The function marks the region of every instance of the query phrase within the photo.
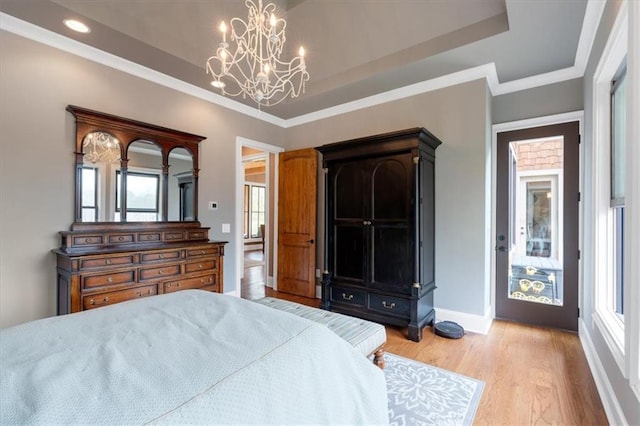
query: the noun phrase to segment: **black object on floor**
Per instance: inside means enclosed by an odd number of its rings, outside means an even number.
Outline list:
[[[442,321],[435,324],[434,328],[435,330],[435,334],[443,337],[457,339],[463,337],[464,333],[463,327],[456,323],[451,321]]]

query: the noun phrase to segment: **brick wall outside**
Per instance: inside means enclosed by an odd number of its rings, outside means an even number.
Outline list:
[[[516,144],[517,166],[518,171],[544,170],[551,169],[561,169],[563,166],[563,139],[556,139],[554,140],[548,140],[541,142],[520,142]]]

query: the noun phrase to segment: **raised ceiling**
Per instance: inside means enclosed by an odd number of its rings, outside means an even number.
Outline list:
[[[311,77],[304,95],[273,107],[265,107],[264,111],[281,118],[288,119],[428,80],[488,64],[494,64],[498,82],[506,83],[569,68],[574,65],[588,0],[276,0],[280,14],[287,19],[287,49],[292,53],[302,44],[307,52],[307,65]],[[236,16],[246,19],[246,8],[242,0],[1,0],[0,7],[2,12],[215,93],[205,72],[205,64],[219,40],[218,23]],[[62,24],[62,20],[71,17],[80,18],[93,29],[89,34],[75,34]],[[230,98],[253,106],[249,100]]]

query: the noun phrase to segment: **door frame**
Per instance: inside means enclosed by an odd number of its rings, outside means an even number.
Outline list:
[[[497,255],[495,238],[497,230],[497,210],[496,206],[497,198],[497,137],[498,133],[577,121],[579,125],[579,134],[581,138],[584,132],[584,110],[570,112],[502,123],[492,124],[491,167],[491,236],[490,260],[491,294],[491,317],[496,319],[496,290],[497,282],[496,259]],[[581,318],[582,312],[583,274],[583,264],[581,256],[578,260],[578,306],[579,318]],[[579,146],[579,176],[578,189],[581,194],[584,189],[584,148],[581,142]],[[578,218],[579,222],[578,235],[578,249],[583,253],[583,207],[582,202],[578,208]]]
[[[244,194],[244,174],[242,150],[243,146],[260,150],[267,154],[266,159],[267,191],[266,196],[268,201],[273,191],[273,205],[269,204],[265,216],[265,221],[267,225],[273,217],[273,230],[265,236],[264,256],[265,260],[265,285],[267,285],[268,278],[268,259],[277,259],[277,244],[274,244],[273,253],[271,253],[268,234],[277,236],[278,204],[278,181],[279,177],[278,158],[278,153],[285,151],[284,148],[238,136],[236,140],[235,183],[235,230],[234,235],[235,243],[235,257],[236,287],[235,296],[241,297],[241,288],[244,271],[244,253],[243,224]],[[277,267],[273,268],[273,289],[277,291]],[[267,182],[272,169],[274,174],[274,181],[273,188]],[[270,154],[275,154],[273,164],[270,160]]]

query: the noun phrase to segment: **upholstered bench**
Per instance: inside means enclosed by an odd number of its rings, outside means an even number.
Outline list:
[[[337,313],[331,312],[285,300],[268,297],[254,300],[254,301],[269,307],[290,313],[324,325],[334,332],[349,343],[360,353],[364,356],[368,356],[373,355],[373,363],[384,369],[384,353],[383,346],[386,341],[386,330],[382,325],[369,321]]]

